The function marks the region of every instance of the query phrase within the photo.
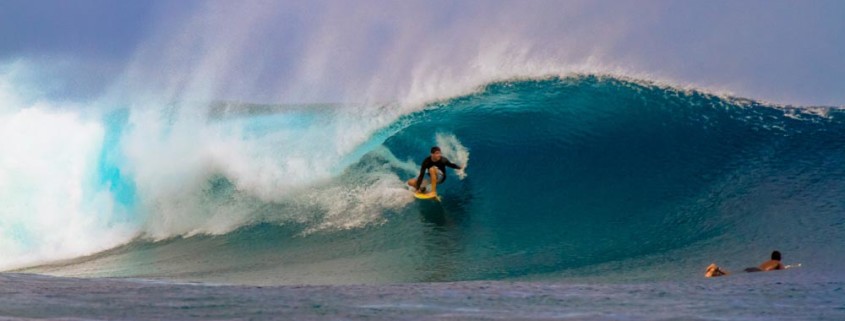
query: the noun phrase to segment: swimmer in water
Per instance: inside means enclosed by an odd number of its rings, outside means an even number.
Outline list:
[[[784,266],[781,262],[782,257],[780,251],[773,251],[770,260],[764,262],[757,267],[750,267],[743,270],[746,272],[755,272],[768,271],[788,269],[793,266],[788,265]],[[715,277],[727,275],[730,273],[724,270],[714,263],[709,265],[706,269],[704,277]],[[801,266],[798,263],[795,267]]]

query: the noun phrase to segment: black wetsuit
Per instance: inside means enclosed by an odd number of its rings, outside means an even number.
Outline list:
[[[421,166],[420,173],[417,179],[415,189],[419,190],[426,172],[433,166],[435,166],[443,173],[443,177],[442,181],[436,182],[439,184],[446,180],[446,172],[445,167],[450,167],[456,169],[461,169],[461,167],[455,164],[450,162],[447,158],[441,157],[439,161],[436,162],[432,160],[430,156],[423,161]]]

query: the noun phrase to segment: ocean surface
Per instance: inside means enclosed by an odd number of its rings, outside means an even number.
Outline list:
[[[278,106],[237,103],[173,103],[161,108],[111,107],[91,113],[34,109],[4,112],[2,120],[8,153],[0,157],[0,203],[0,251],[0,279],[0,316],[30,318],[155,319],[266,318],[284,314],[299,319],[553,319],[576,320],[845,320],[845,111],[829,107],[785,106],[611,76],[575,75],[567,77],[510,80],[486,84],[473,93],[412,108],[392,104],[359,106],[341,105]],[[405,185],[432,145],[442,146],[444,156],[466,168],[465,172],[448,171],[439,202],[415,200]],[[802,264],[791,270],[703,279],[704,267],[713,262],[734,273],[767,260],[773,250],[782,251],[785,264]]]
[[[17,274],[0,274],[0,318],[114,320],[121,319],[218,320],[529,320],[842,320],[845,316],[843,297],[844,278],[832,279],[797,271],[746,274],[723,278],[641,283],[590,283],[477,281],[440,283],[409,283],[385,285],[310,285],[270,287],[172,283],[128,279],[79,279]]]

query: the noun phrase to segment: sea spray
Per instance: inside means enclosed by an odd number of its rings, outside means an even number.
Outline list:
[[[0,113],[0,197],[0,252],[4,253],[0,262],[0,270],[24,266],[51,260],[64,259],[95,253],[128,241],[134,236],[133,223],[122,206],[115,201],[108,187],[98,182],[97,164],[104,136],[104,128],[97,123],[82,118],[74,112],[50,110],[48,106],[35,105]]]
[[[457,175],[461,180],[465,179],[467,175],[465,170],[468,164],[469,158],[469,150],[464,146],[461,143],[455,135],[443,133],[437,133],[436,138],[437,145],[441,148],[442,154],[449,156],[449,160],[458,165],[462,168],[456,171]]]

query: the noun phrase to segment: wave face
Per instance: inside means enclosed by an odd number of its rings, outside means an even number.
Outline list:
[[[139,238],[125,245],[85,257],[24,270],[62,275],[155,277],[248,284],[398,282],[530,278],[548,279],[576,275],[648,275],[655,279],[696,276],[713,260],[742,267],[759,263],[775,248],[784,253],[786,261],[825,267],[845,263],[840,243],[845,235],[845,125],[842,112],[834,109],[781,107],[607,77],[579,76],[493,83],[474,94],[437,103],[366,132],[369,139],[340,153],[321,153],[321,174],[309,179],[292,177],[303,186],[294,190],[284,183],[261,185],[286,188],[285,194],[256,193],[236,171],[219,164],[192,178],[198,198],[179,206],[200,206],[211,215],[171,221],[147,208],[137,227]],[[338,146],[337,140],[363,134],[331,128],[354,129],[332,110],[314,109],[305,114],[285,110],[213,120],[219,124],[242,124],[239,138],[283,133],[309,140],[299,145]],[[403,186],[434,143],[443,146],[445,156],[467,167],[465,174],[451,171],[441,188],[442,202],[415,201]],[[98,169],[112,174],[112,195],[122,207],[143,208],[146,188],[107,165]],[[315,135],[314,128],[323,128],[339,135]],[[190,223],[223,228],[191,230]],[[186,224],[168,235],[167,224]],[[269,153],[276,147],[249,145]],[[321,121],[322,113],[334,115],[331,121]]]

